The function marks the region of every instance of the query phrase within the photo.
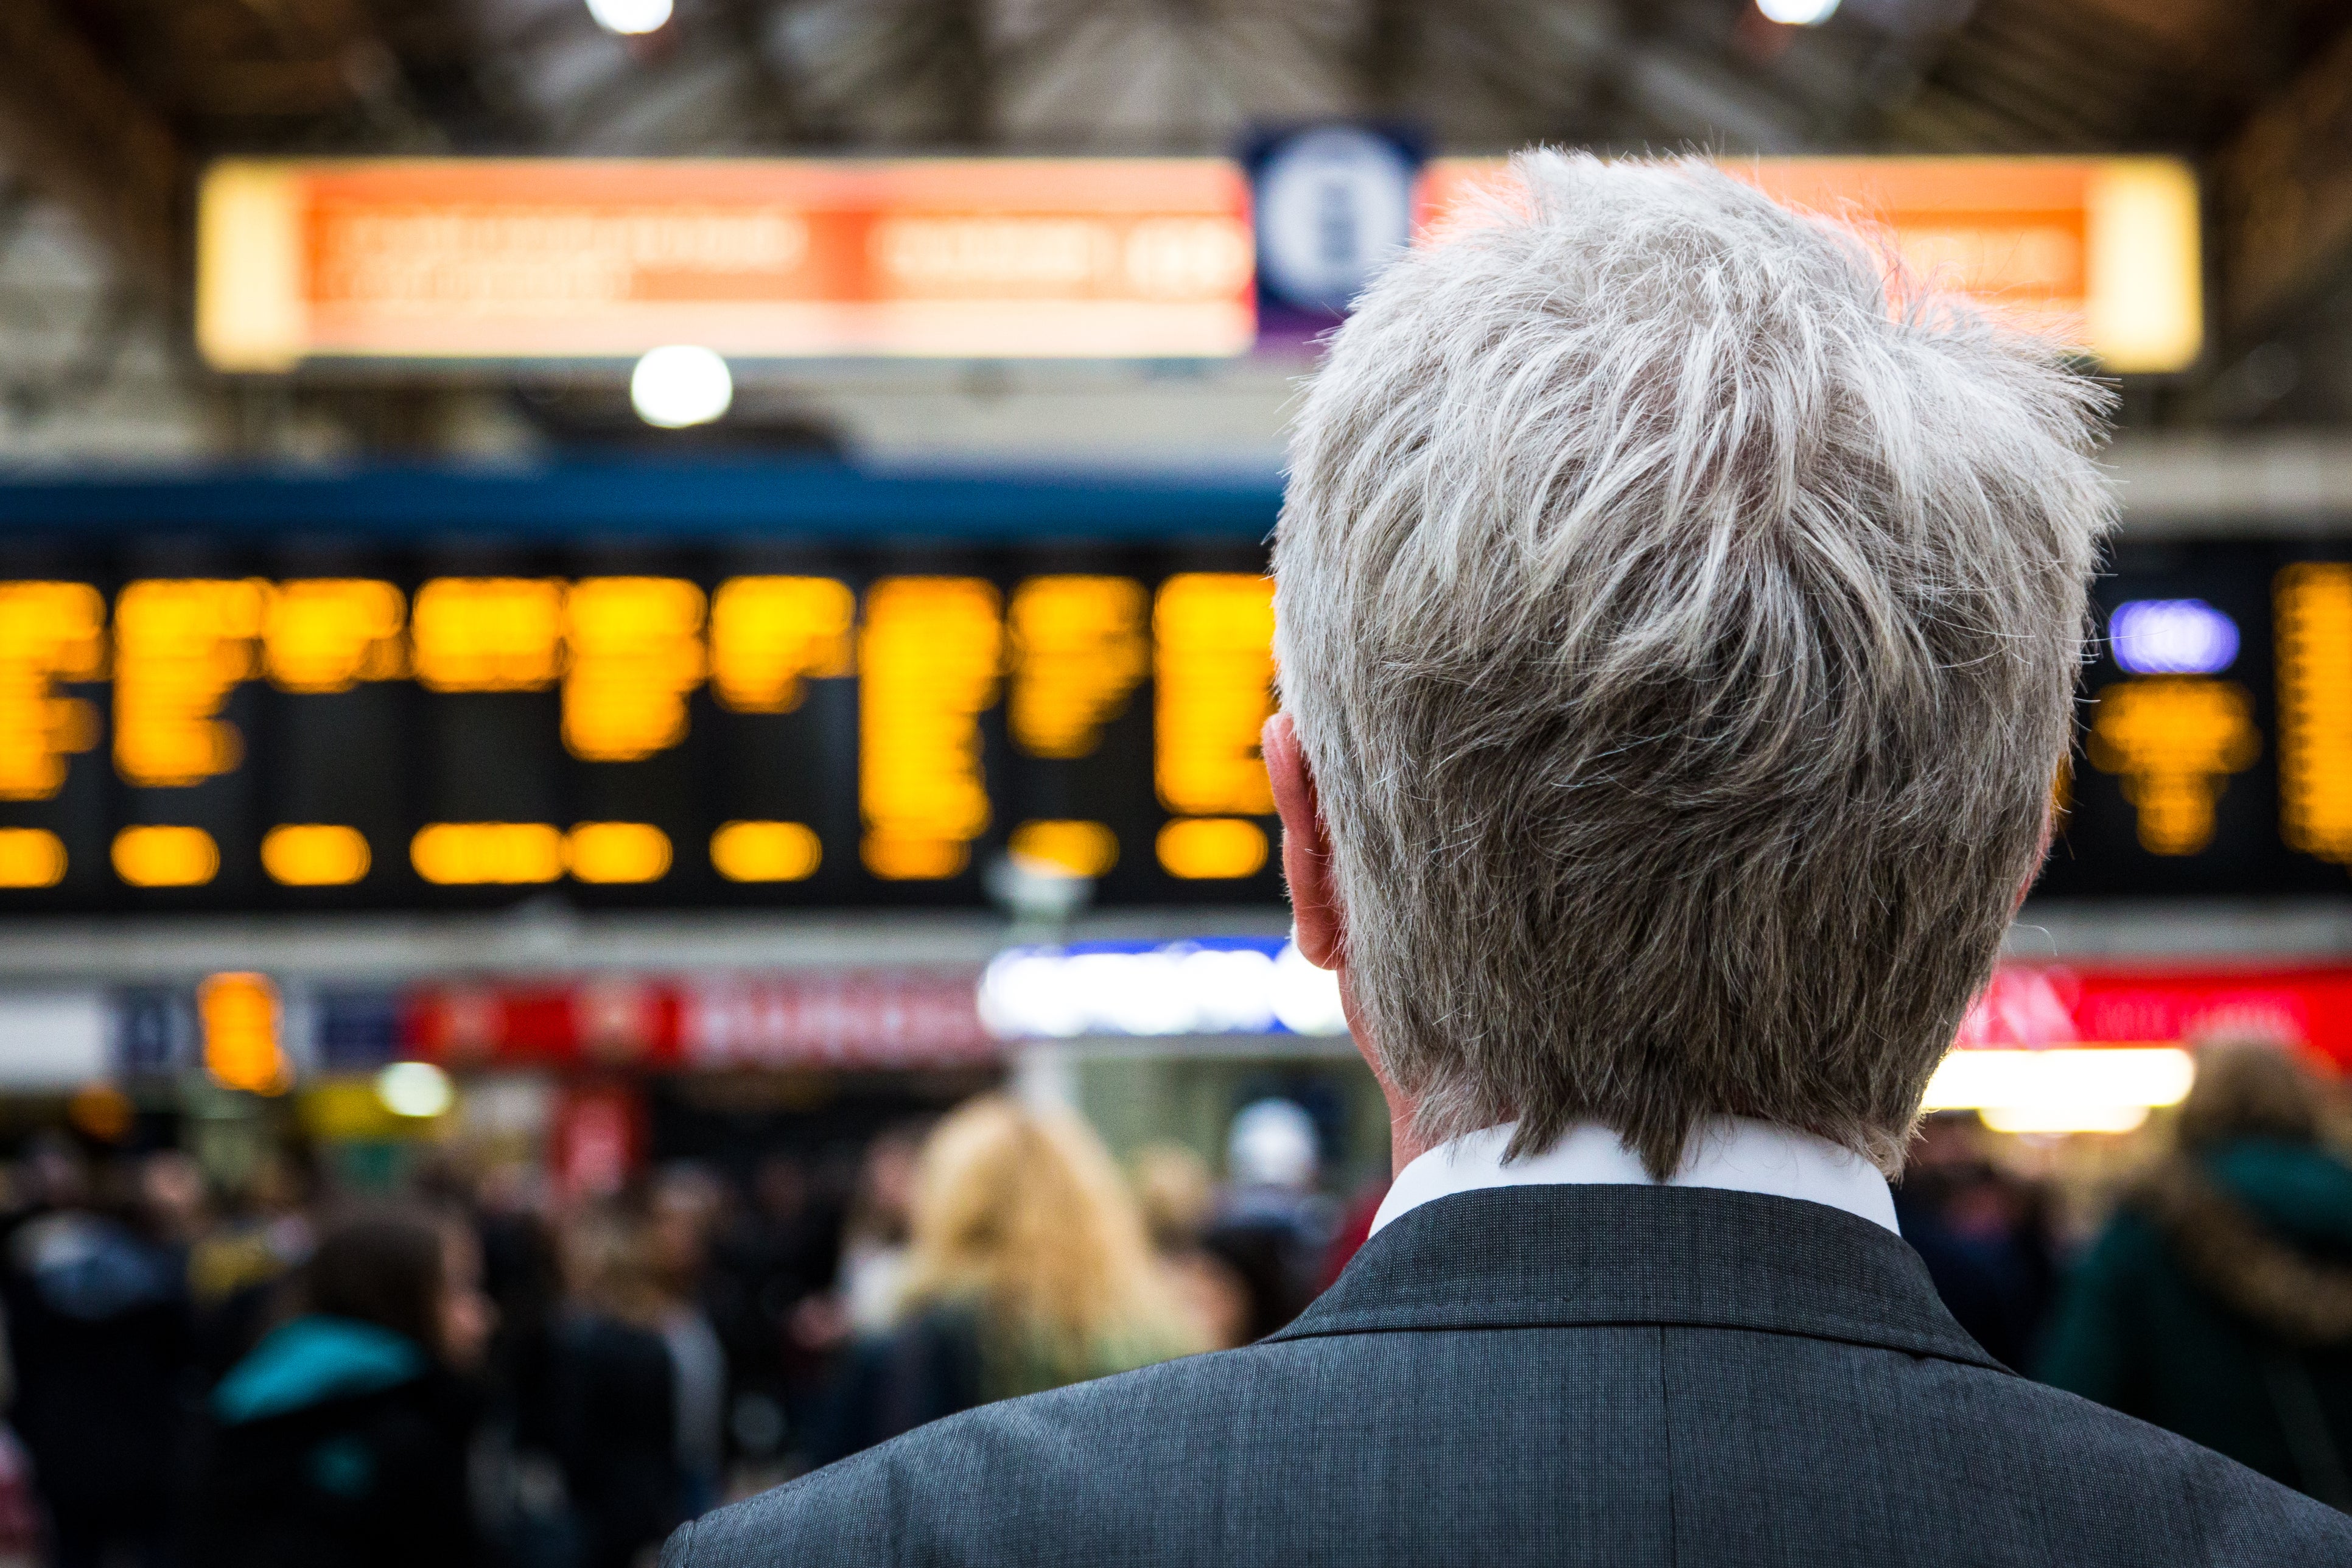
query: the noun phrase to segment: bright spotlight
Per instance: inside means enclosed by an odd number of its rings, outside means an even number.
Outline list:
[[[394,1114],[406,1118],[431,1119],[446,1113],[455,1101],[455,1091],[449,1077],[438,1067],[424,1061],[400,1061],[383,1068],[377,1077],[375,1089],[380,1101]]]
[[[1769,21],[1790,26],[1817,26],[1828,20],[1838,8],[1839,0],[1757,0],[1758,9]]]
[[[645,35],[657,30],[671,18],[674,0],[586,0],[587,8],[597,24],[609,32],[624,35]]]
[[[647,423],[662,428],[681,428],[715,421],[728,410],[732,399],[732,378],[724,360],[710,349],[693,345],[674,345],[652,349],[638,361],[631,379],[631,399],[635,411]]]

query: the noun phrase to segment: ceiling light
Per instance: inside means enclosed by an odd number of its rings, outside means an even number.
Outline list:
[[[1757,0],[1758,9],[1768,20],[1783,25],[1811,26],[1826,22],[1838,8],[1839,0]]]
[[[586,0],[588,11],[598,25],[612,33],[633,36],[651,33],[660,28],[671,18],[674,0]]]
[[[732,380],[725,361],[710,349],[691,345],[674,345],[652,349],[638,361],[631,379],[631,399],[635,411],[647,423],[662,428],[680,428],[709,423],[724,415],[732,401]]]

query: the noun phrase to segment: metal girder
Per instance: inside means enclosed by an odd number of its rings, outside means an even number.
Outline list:
[[[68,205],[116,255],[127,270],[163,288],[176,287],[180,278],[187,184],[185,161],[173,132],[91,49],[50,0],[8,0],[0,5],[0,153],[23,178]]]
[[[2240,332],[2256,331],[2340,274],[2352,253],[2352,33],[2345,34],[2274,101],[2257,112],[2216,163],[2224,321]]]

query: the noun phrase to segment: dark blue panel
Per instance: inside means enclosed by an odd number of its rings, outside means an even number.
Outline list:
[[[1278,475],[1242,470],[1160,475],[1035,470],[865,469],[825,462],[740,461],[683,463],[574,461],[520,469],[380,466],[328,472],[273,469],[216,470],[195,475],[0,482],[0,534],[101,537],[166,534],[362,533],[387,539],[465,531],[547,539],[619,533],[677,538],[759,536],[847,541],[942,539],[992,542],[1186,538],[1262,539],[1272,531],[1281,495]]]

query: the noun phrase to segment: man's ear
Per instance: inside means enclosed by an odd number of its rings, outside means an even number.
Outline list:
[[[1345,964],[1345,919],[1333,872],[1329,841],[1320,813],[1315,782],[1289,713],[1278,712],[1267,721],[1262,734],[1262,750],[1283,827],[1282,859],[1294,912],[1295,939],[1302,955],[1320,968],[1338,969]]]

